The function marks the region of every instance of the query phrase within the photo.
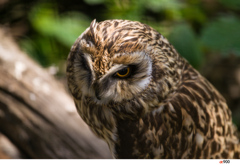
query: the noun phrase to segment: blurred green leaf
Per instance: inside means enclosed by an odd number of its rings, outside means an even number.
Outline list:
[[[53,7],[53,4],[42,3],[37,5],[30,11],[29,15],[29,19],[32,25],[37,32],[31,39],[26,39],[21,41],[21,45],[24,50],[43,66],[48,66],[52,64],[56,64],[63,60],[65,60],[71,46],[78,37],[90,24],[90,20],[84,15],[80,13],[76,12],[70,12],[60,15],[57,13],[57,9]]]
[[[207,18],[205,14],[204,11],[203,11],[197,6],[189,6],[187,7],[182,9],[182,14],[184,19],[194,22],[197,22],[201,24],[206,23],[204,22],[208,19]]]
[[[240,9],[240,1],[238,0],[220,0],[221,3],[226,6],[232,9]]]
[[[227,16],[229,17],[224,17],[220,18],[217,20],[208,24],[203,30],[201,40],[202,44],[207,48],[211,50],[216,51],[223,55],[227,55],[231,53],[235,54],[240,56],[240,20],[234,17]]]
[[[87,4],[92,5],[96,5],[104,3],[106,0],[84,0]]]
[[[54,8],[46,4],[40,4],[31,11],[29,15],[30,15],[30,20],[35,29],[37,30],[44,35],[53,37],[66,46],[71,46],[79,35],[90,25],[90,20],[84,15],[80,13],[74,12],[68,13],[64,15],[60,16],[59,16]]]
[[[66,56],[68,50],[64,47],[59,46],[56,41],[55,41],[48,37],[36,36],[31,39],[26,39],[21,41],[20,44],[23,50],[27,52],[31,57],[37,61],[43,66],[46,67],[52,64],[57,63],[64,58],[66,58],[63,56]],[[65,51],[65,55],[64,53]]]
[[[146,7],[153,11],[158,12],[161,10],[178,10],[182,8],[183,7],[183,3],[181,1],[177,0],[147,0],[149,1],[145,1],[145,3]]]
[[[144,8],[143,6],[144,0],[137,0],[139,1],[133,0],[107,0],[105,4],[107,6],[107,10],[105,13],[105,17],[108,19],[123,19],[136,20],[140,20],[144,13]]]
[[[198,68],[200,65],[202,61],[203,55],[202,57],[201,53],[197,39],[192,29],[189,25],[185,24],[179,24],[181,25],[177,25],[174,29],[173,27],[172,31],[168,37],[169,40],[172,45],[174,45],[174,46],[181,56],[185,57],[195,68]]]
[[[144,1],[144,6],[142,7],[145,7],[150,10],[157,13],[162,12],[164,12],[169,19],[172,19],[177,20],[182,18],[182,15],[180,9],[182,9],[184,7],[184,3],[178,0],[147,0],[149,1]]]

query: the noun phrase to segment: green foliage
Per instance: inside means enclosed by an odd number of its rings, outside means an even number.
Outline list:
[[[162,12],[166,14],[167,19],[174,20],[181,19],[181,9],[182,9],[184,5],[181,1],[177,0],[150,0],[146,1],[143,2],[145,2],[144,6],[146,6],[146,8],[152,11],[157,13]]]
[[[70,12],[63,15],[58,15],[56,9],[50,4],[43,3],[38,5],[30,11],[29,17],[30,23],[31,21],[33,28],[38,32],[30,39],[26,39],[21,42],[23,49],[27,51],[31,56],[44,66],[48,66],[52,64],[58,64],[61,60],[65,60],[68,53],[69,49],[74,42],[77,38],[90,24],[90,20],[84,15],[78,12]]]
[[[104,19],[123,19],[136,20],[140,20],[144,12],[143,4],[143,0],[136,1],[124,0],[106,0],[105,6],[106,4],[107,11],[105,11],[103,15],[104,17]]]
[[[50,36],[57,39],[58,40],[66,46],[71,46],[78,36],[89,26],[89,22],[88,18],[83,15],[84,14],[74,12],[68,13],[65,15],[57,15],[56,10],[57,9],[52,8],[47,5],[42,4],[36,8],[33,9],[30,14],[30,21],[31,21],[34,28],[40,33],[47,36]]]
[[[61,2],[54,1],[48,1],[48,3],[37,3],[29,13],[29,20],[34,30],[30,37],[21,40],[22,48],[25,50],[44,66],[48,66],[53,64],[57,65],[66,59],[68,53],[71,46],[80,34],[89,26],[91,21],[95,18],[99,21],[110,19],[126,19],[139,21],[148,24],[168,38],[182,56],[183,56],[193,65],[197,68],[206,60],[207,56],[202,55],[208,52],[218,52],[224,56],[231,54],[240,55],[240,25],[239,14],[240,0],[219,0],[220,3],[213,3],[217,0],[204,1],[200,0],[147,0],[84,0],[84,2],[77,2],[71,3],[75,6],[79,6],[79,10],[68,10],[64,12],[59,12],[59,5],[61,8]],[[227,11],[233,9],[231,13]],[[225,16],[223,17],[223,12]]]
[[[104,3],[106,0],[84,0],[87,4],[92,5],[96,5]]]
[[[197,38],[194,32],[190,26],[186,24],[180,24],[173,28],[172,32],[168,37],[169,41],[174,45],[177,51],[191,63],[194,67],[198,68],[202,61],[203,56],[202,56],[198,42]]]
[[[205,27],[203,29],[201,40],[204,46],[208,49],[212,51],[216,51],[225,56],[229,54],[229,53],[234,54],[240,56],[240,20],[235,17],[231,17],[230,16],[226,17],[221,17],[217,19],[217,20],[210,23]]]
[[[238,0],[220,0],[221,3],[226,6],[232,9],[238,10],[239,8],[240,10],[240,1]]]
[[[183,3],[181,1],[175,0],[170,0],[172,1],[166,0],[147,0],[149,1],[144,1],[147,8],[153,11],[158,12],[162,10],[175,10],[177,11],[183,7]]]
[[[202,9],[198,7],[200,6],[194,5],[187,7],[182,9],[182,14],[183,20],[186,20],[193,23],[197,23],[201,25],[205,23],[207,19],[207,17],[204,12],[205,11],[200,10]]]

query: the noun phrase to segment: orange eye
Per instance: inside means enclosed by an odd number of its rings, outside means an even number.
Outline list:
[[[130,75],[130,67],[126,67],[128,68],[124,68],[117,72],[116,75],[121,78],[124,78]]]

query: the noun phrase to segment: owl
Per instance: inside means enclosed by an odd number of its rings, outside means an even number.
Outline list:
[[[100,22],[92,21],[91,25],[78,37],[71,49],[67,61],[67,74],[68,86],[73,98],[78,112],[81,117],[95,134],[106,141],[114,158],[178,158],[240,158],[240,145],[238,141],[236,129],[232,122],[231,112],[228,107],[225,100],[213,86],[181,56],[178,53],[165,37],[149,26],[140,22],[125,20],[115,20],[117,19]]]

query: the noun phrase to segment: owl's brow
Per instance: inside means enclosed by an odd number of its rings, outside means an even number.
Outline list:
[[[138,60],[140,64],[141,60],[142,59],[146,57],[146,53],[144,52],[140,52],[136,51],[138,52],[133,52],[125,54],[116,54],[113,58],[113,63],[118,64],[123,64],[127,65],[135,63],[138,63]]]
[[[119,71],[119,70],[124,68],[126,66],[122,64],[115,64],[104,76],[100,78],[100,82],[101,81],[107,77],[108,77],[112,75],[116,72]]]

